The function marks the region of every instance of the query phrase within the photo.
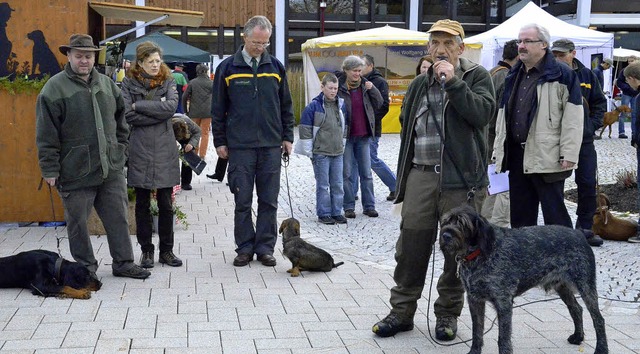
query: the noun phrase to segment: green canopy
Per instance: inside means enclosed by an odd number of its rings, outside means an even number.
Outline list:
[[[156,32],[139,38],[133,41],[128,43],[124,52],[124,58],[132,61],[135,60],[135,52],[137,44],[147,41],[155,42],[163,49],[163,61],[168,62],[196,62],[201,63],[210,62],[210,53],[177,40],[158,32]]]

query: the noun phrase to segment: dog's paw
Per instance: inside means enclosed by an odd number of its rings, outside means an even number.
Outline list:
[[[300,270],[296,267],[293,268],[288,270],[286,272],[291,274],[291,277],[298,277],[300,274]]]

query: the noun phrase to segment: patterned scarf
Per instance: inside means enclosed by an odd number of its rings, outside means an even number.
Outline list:
[[[361,84],[361,78],[358,78],[358,80],[354,81],[347,79],[346,82],[348,89],[349,90],[357,89]]]
[[[141,70],[141,71],[134,74],[134,78],[143,84],[144,87],[148,89],[153,89],[157,87],[162,85],[165,81],[161,79],[161,74],[155,75],[157,76],[152,76],[148,74],[143,70]]]

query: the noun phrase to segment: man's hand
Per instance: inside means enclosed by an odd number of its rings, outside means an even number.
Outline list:
[[[226,159],[228,159],[228,150],[227,146],[220,146],[216,148],[216,152],[219,158]]]
[[[49,185],[51,186],[55,186],[56,182],[57,177],[56,179],[55,177],[53,178],[44,178],[45,182]]]
[[[288,155],[291,155],[292,151],[292,143],[288,141],[283,141],[282,144],[282,152]]]
[[[437,60],[433,65],[433,72],[437,74],[437,80],[440,80],[441,75],[444,74],[445,76],[445,82],[447,82],[452,79],[455,75],[455,68],[452,64],[445,60]]]
[[[188,153],[189,152],[195,148],[190,144],[188,144],[184,147],[184,151]]]
[[[566,170],[566,169],[570,169],[574,167],[576,163],[565,160],[561,160],[561,164],[562,168]]]

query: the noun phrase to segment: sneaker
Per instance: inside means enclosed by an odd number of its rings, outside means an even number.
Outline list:
[[[457,330],[457,318],[452,316],[448,316],[446,317],[441,317],[437,318],[435,331],[436,335],[436,339],[443,341],[449,341],[453,340],[456,336]]]
[[[587,241],[590,246],[598,247],[602,245],[604,241],[603,240],[599,235],[594,234],[593,237],[591,237],[587,238]]]
[[[395,313],[391,313],[382,320],[377,323],[372,327],[372,331],[379,337],[386,337],[393,336],[400,332],[413,330],[414,326],[413,321],[401,318],[401,316]]]
[[[152,251],[150,252],[142,252],[142,254],[140,260],[140,266],[144,268],[153,268],[154,266],[154,252]]]
[[[164,251],[166,252],[161,252],[159,256],[159,263],[167,264],[168,265],[173,267],[177,267],[182,266],[183,263],[182,260],[175,256],[175,254],[171,251]]]
[[[371,217],[377,217],[379,216],[378,212],[374,209],[369,209],[371,210],[367,210],[363,211],[363,214],[368,216]]]
[[[322,216],[324,217],[319,217],[318,220],[321,223],[327,225],[332,225],[336,224],[336,220],[335,219],[329,216]]]
[[[332,217],[338,225],[339,224],[347,224],[347,219],[342,215],[338,215],[336,216],[332,216]]]
[[[347,218],[352,218],[352,219],[356,217],[355,211],[352,209],[347,209],[349,210],[345,210],[345,212],[344,216]]]
[[[628,242],[633,243],[640,243],[640,233],[639,235],[631,237],[627,240]]]
[[[112,274],[117,277],[125,277],[137,279],[144,279],[148,278],[151,274],[149,271],[133,263],[132,266],[125,270],[112,270]]]
[[[395,192],[396,191],[391,191],[393,192],[390,192],[388,196],[386,198],[387,201],[391,201],[395,200],[396,197]]]
[[[621,139],[627,139],[628,137],[626,134],[622,133],[623,134],[619,134],[618,138]]]
[[[182,190],[191,190],[193,189],[191,185],[189,184],[182,184],[181,187]]]

